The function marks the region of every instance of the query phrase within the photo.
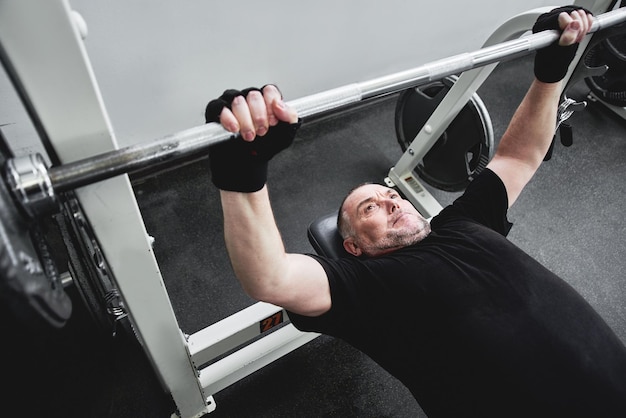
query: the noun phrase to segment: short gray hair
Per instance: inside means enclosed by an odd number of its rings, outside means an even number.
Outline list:
[[[355,232],[350,222],[349,217],[347,213],[344,209],[345,203],[350,195],[355,191],[361,187],[366,185],[375,184],[371,182],[364,182],[352,188],[349,192],[344,198],[340,205],[337,217],[337,226],[339,233],[343,239],[354,236]]]

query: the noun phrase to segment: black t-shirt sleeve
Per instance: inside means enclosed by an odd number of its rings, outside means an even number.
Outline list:
[[[463,218],[470,219],[483,225],[506,237],[513,225],[507,220],[508,202],[508,196],[503,182],[492,170],[484,169],[477,178],[470,183],[463,195],[454,201],[453,204],[443,209],[440,214],[433,218],[431,224],[434,231],[440,225],[452,219],[459,218]]]
[[[306,331],[321,332],[330,335],[336,335],[338,331],[344,326],[343,322],[346,319],[345,312],[348,306],[361,305],[359,298],[361,293],[358,288],[358,286],[354,286],[360,270],[357,263],[350,259],[328,259],[317,255],[307,254],[318,261],[324,269],[328,278],[332,297],[332,305],[330,310],[320,316],[314,317],[310,317],[296,314],[292,312],[287,312],[292,323],[301,331]]]

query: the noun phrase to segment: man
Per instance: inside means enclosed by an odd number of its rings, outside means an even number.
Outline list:
[[[495,157],[462,196],[429,223],[392,189],[377,185],[365,185],[352,191],[342,205],[338,222],[346,251],[358,257],[330,260],[318,256],[286,253],[273,217],[265,181],[268,159],[292,142],[298,127],[298,115],[284,104],[276,86],[240,91],[230,90],[207,105],[206,121],[220,121],[227,130],[241,133],[241,138],[211,148],[210,158],[213,183],[220,189],[224,217],[225,239],[232,265],[244,289],[254,298],[286,307],[294,324],[300,329],[326,333],[344,339],[371,357],[408,387],[429,417],[611,417],[626,416],[626,348],[592,308],[572,288],[504,238],[511,226],[505,215],[543,160],[553,135],[562,81],[579,43],[591,27],[591,16],[579,8],[565,7],[540,16],[533,30],[562,29],[558,43],[536,53],[535,79],[502,138]]]

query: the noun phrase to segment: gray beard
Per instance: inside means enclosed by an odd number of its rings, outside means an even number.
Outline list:
[[[409,246],[418,243],[429,235],[431,230],[428,221],[424,219],[421,225],[414,231],[395,231],[390,233],[383,239],[373,245],[366,247],[362,247],[362,250],[365,255],[371,257],[379,255],[383,253],[389,252],[389,250],[395,250]]]

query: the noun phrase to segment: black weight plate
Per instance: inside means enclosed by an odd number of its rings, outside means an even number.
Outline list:
[[[599,76],[587,77],[585,81],[587,85],[596,96],[607,103],[621,107],[626,107],[626,34],[621,34],[606,39],[595,46],[587,53],[584,59],[587,66],[592,67],[608,66],[608,70],[603,74]]]
[[[465,189],[470,182],[486,165],[491,157],[493,149],[493,140],[490,124],[487,128],[488,116],[485,109],[479,106],[476,97],[467,103],[433,146],[415,168],[416,174],[426,182],[436,188],[447,191],[459,191]],[[402,150],[406,150],[453,85],[455,80],[452,76],[421,87],[406,90],[399,96],[396,108],[395,121],[397,138]]]
[[[60,328],[65,325],[72,312],[72,303],[62,287],[56,269],[49,255],[48,248],[38,224],[26,219],[19,211],[5,182],[0,177],[0,228],[2,232],[0,239],[0,303],[9,309],[16,319],[24,325],[38,331],[49,327]]]
[[[0,133],[0,232],[0,302],[17,321],[31,331],[39,332],[50,327],[62,328],[70,318],[72,310],[72,302],[63,289],[56,267],[51,257],[41,222],[31,220],[22,213],[5,180],[4,171],[7,159],[14,157],[1,130]]]

